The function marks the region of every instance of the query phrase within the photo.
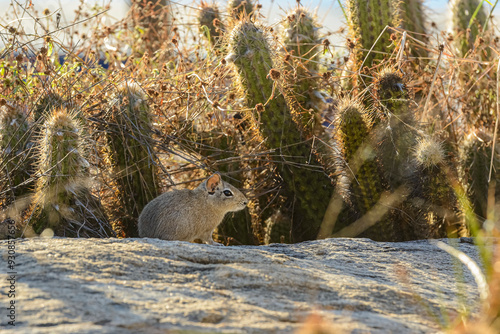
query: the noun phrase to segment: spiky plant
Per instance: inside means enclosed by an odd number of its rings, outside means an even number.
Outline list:
[[[215,46],[219,39],[223,30],[224,30],[224,26],[221,20],[218,7],[215,3],[212,4],[202,1],[200,7],[198,18],[200,28],[202,32],[205,37],[210,42],[211,46]]]
[[[98,199],[92,195],[90,189],[91,185],[90,166],[88,159],[88,146],[87,139],[84,134],[83,125],[74,112],[61,108],[55,110],[45,119],[38,144],[38,159],[37,174],[38,178],[32,207],[33,211],[32,217],[26,222],[33,226],[35,233],[41,233],[47,228],[52,229],[55,235],[73,237],[108,237],[114,235]]]
[[[493,151],[493,139],[487,134],[481,131],[473,131],[466,136],[461,154],[461,160],[463,163],[461,174],[463,181],[466,185],[468,195],[474,207],[474,210],[480,221],[484,221],[488,215],[488,200],[489,194],[492,194],[497,204],[500,197],[500,181],[499,183],[500,156],[497,145],[493,158],[493,165],[491,164]],[[490,191],[490,187],[495,187],[491,190]]]
[[[384,69],[378,76],[375,83],[378,106],[378,118],[376,121],[377,126],[374,131],[375,140],[378,144],[376,148],[378,158],[383,168],[385,176],[392,190],[396,189],[404,183],[415,172],[415,165],[412,156],[412,152],[417,145],[418,135],[413,111],[410,106],[410,97],[402,76],[397,72],[391,69]]]
[[[282,21],[283,31],[283,43],[286,54],[285,69],[293,74],[293,81],[291,89],[301,111],[299,121],[307,132],[312,133],[318,132],[318,128],[321,128],[319,111],[321,107],[322,99],[321,95],[318,90],[319,47],[321,40],[318,33],[319,27],[315,17],[305,8],[301,6],[297,6],[296,8],[290,11]]]
[[[226,58],[232,61],[240,90],[244,96],[248,107],[253,109],[248,113],[248,119],[254,122],[252,126],[258,129],[267,146],[275,151],[273,158],[279,165],[278,172],[285,184],[287,196],[296,199],[296,204],[294,214],[294,241],[316,238],[324,213],[333,190],[330,179],[325,173],[322,166],[317,162],[317,156],[312,150],[310,142],[305,141],[298,126],[294,121],[294,110],[290,108],[285,98],[286,93],[280,83],[281,65],[278,60],[273,58],[267,35],[262,28],[247,20],[243,20],[235,26],[231,34],[229,44],[231,54]]]
[[[449,5],[452,14],[450,30],[454,33],[453,43],[459,54],[459,56],[464,56],[473,49],[477,38],[481,35],[482,30],[481,26],[485,24],[488,14],[482,0],[451,0]],[[474,14],[476,15],[471,25],[471,20]],[[477,13],[476,12],[480,5],[481,7]]]
[[[63,105],[64,101],[59,95],[50,90],[48,92],[44,92],[42,96],[39,99],[34,111],[33,117],[35,122],[43,123],[44,121],[43,117],[50,114],[51,110],[55,109]]]
[[[370,115],[358,101],[350,99],[345,99],[339,102],[335,127],[337,131],[337,142],[341,152],[341,162],[340,166],[341,177],[337,189],[342,192],[347,207],[341,215],[340,220],[335,227],[335,232],[364,215],[379,201],[383,192],[387,190],[387,185],[377,164],[374,150],[370,142],[370,132],[373,123]],[[386,216],[381,219],[373,226],[367,229],[361,236],[369,237],[375,240],[394,241],[393,222]]]
[[[386,55],[391,52],[390,45],[390,31],[386,29],[386,26],[393,27],[398,27],[400,23],[398,8],[398,0],[364,1],[366,0],[348,0],[346,5],[349,31],[352,42],[355,43],[349,66],[350,72],[355,72],[359,71],[366,66],[370,68],[380,61],[386,58]],[[369,49],[373,51],[368,53]]]
[[[242,18],[248,16],[252,14],[254,10],[254,6],[251,0],[229,0],[227,6],[227,10],[228,14],[232,19],[235,23],[236,22]]]
[[[0,192],[6,192],[6,204],[29,193],[31,185],[28,182],[32,168],[32,157],[30,153],[32,144],[30,136],[30,125],[27,119],[28,116],[23,107],[6,104],[0,108],[0,169],[1,181]]]
[[[415,236],[418,238],[441,238],[463,236],[467,233],[464,221],[464,216],[459,205],[456,193],[452,187],[452,178],[457,176],[453,168],[445,159],[445,152],[441,143],[433,138],[429,137],[424,137],[418,141],[414,152],[417,165],[416,177],[412,185],[412,192],[409,196],[413,204],[420,209],[420,218],[415,219]]]
[[[426,19],[427,15],[425,14],[423,0],[402,0],[399,5],[399,10],[401,22],[401,27],[407,31],[410,36],[424,43],[424,45],[420,45],[410,42],[411,47],[410,50],[411,55],[415,57],[428,57],[426,49],[425,51],[425,46],[428,42],[426,24]]]
[[[154,151],[152,116],[145,95],[140,86],[133,82],[126,82],[117,88],[116,95],[105,115],[105,132],[108,148],[108,158],[115,187],[116,210],[113,214],[116,224],[115,229],[119,231],[121,236],[134,237],[138,236],[136,224],[140,213],[147,203],[159,195],[158,166]]]
[[[172,30],[172,23],[174,19],[172,14],[171,5],[169,0],[139,0],[134,3],[131,12],[135,22],[135,26],[144,31],[141,37],[141,49],[136,49],[138,57],[146,53],[153,54],[157,51],[162,48],[165,41],[169,41]]]

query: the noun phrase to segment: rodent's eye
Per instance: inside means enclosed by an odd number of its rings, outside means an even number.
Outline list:
[[[223,194],[228,197],[233,196],[233,193],[229,190],[225,190],[224,189]]]

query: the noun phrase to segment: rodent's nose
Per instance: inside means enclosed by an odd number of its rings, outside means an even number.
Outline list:
[[[248,201],[244,201],[243,204],[244,205],[246,206],[248,203]]]

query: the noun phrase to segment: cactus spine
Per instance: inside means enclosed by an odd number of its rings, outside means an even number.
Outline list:
[[[379,39],[380,35],[386,26],[398,27],[400,23],[399,15],[397,10],[398,0],[382,0],[378,1],[368,0],[347,0],[349,33],[351,37],[356,42],[350,71],[360,71],[362,66],[366,66],[370,68],[375,65],[374,61],[384,60],[385,54],[390,51],[389,46],[390,33],[387,29]],[[368,55],[367,52],[371,49],[373,50]]]
[[[218,6],[215,4],[210,4],[203,1],[201,3],[198,19],[201,30],[205,25],[206,29],[201,31],[210,43],[212,47],[215,46],[219,38],[224,27],[221,21]]]
[[[455,34],[454,44],[461,57],[465,56],[469,51],[473,49],[476,39],[480,33],[480,25],[484,24],[488,16],[484,5],[481,7],[476,16],[473,23],[468,31],[470,21],[477,8],[484,1],[480,0],[450,0],[450,8],[452,13],[451,28],[450,30]]]
[[[136,225],[138,216],[146,204],[159,195],[159,183],[157,177],[157,164],[154,153],[154,145],[152,137],[152,117],[144,94],[139,86],[132,82],[128,82],[118,87],[118,92],[111,107],[106,114],[106,136],[108,147],[108,156],[112,169],[116,191],[116,195],[119,207],[119,212],[114,213],[113,217],[118,215],[119,224],[114,227],[128,237],[134,237],[138,236]]]
[[[338,117],[336,121],[337,135],[337,141],[341,149],[342,165],[341,170],[342,176],[341,180],[342,184],[337,185],[337,189],[348,187],[348,192],[344,196],[350,208],[344,212],[343,217],[350,210],[354,211],[357,219],[367,213],[380,199],[383,191],[387,189],[376,162],[375,155],[372,147],[369,143],[372,121],[367,112],[360,103],[346,98],[338,104]],[[393,228],[391,220],[385,217],[368,229],[361,235],[376,240],[393,240]],[[336,227],[336,232],[347,224],[341,221]]]
[[[76,113],[61,108],[53,111],[44,122],[38,148],[38,178],[34,197],[33,216],[29,222],[36,233],[41,233],[47,228],[53,229],[55,235],[74,237],[108,237],[113,235],[111,227],[106,220],[99,202],[90,192],[91,179],[87,145],[82,122],[76,118]]]
[[[418,238],[441,238],[463,236],[466,230],[465,225],[463,220],[464,216],[460,211],[457,197],[451,185],[450,177],[456,177],[445,159],[445,154],[441,144],[434,139],[425,137],[418,141],[415,152],[415,156],[418,167],[415,175],[418,177],[412,185],[413,190],[410,196],[411,200],[421,208],[421,219],[415,227],[415,233]]]
[[[232,17],[233,21],[236,22],[240,20],[242,18],[252,14],[254,9],[254,7],[253,3],[249,0],[229,0],[228,3],[227,7],[227,11],[230,17]]]
[[[32,159],[29,153],[32,144],[30,141],[30,125],[27,120],[27,115],[21,106],[13,106],[6,104],[0,108],[0,149],[1,163],[0,168],[2,175],[0,190],[2,192],[8,189],[12,190],[5,195],[8,198],[7,203],[29,193],[30,184],[22,184],[28,181],[32,168]]]
[[[321,98],[318,89],[317,77],[319,56],[317,46],[321,42],[318,33],[319,27],[314,17],[302,6],[299,6],[290,12],[282,22],[284,34],[283,41],[286,50],[291,57],[286,56],[288,65],[286,69],[293,73],[293,95],[301,108],[303,109],[298,120],[304,129],[312,129],[307,133],[318,132],[313,130],[321,127],[319,119],[319,113]]]
[[[465,162],[461,175],[464,182],[467,186],[467,193],[474,207],[476,215],[483,221],[487,218],[488,212],[488,199],[489,189],[494,183],[488,182],[491,164],[492,146],[493,141],[491,137],[482,132],[471,132],[466,138],[463,151],[461,153],[461,160]],[[493,170],[491,176],[492,180],[498,180],[500,165],[500,155],[498,152],[498,145],[496,148],[493,159]],[[498,203],[500,195],[500,182],[497,181],[494,192],[495,196],[495,203]]]
[[[402,28],[408,31],[409,34],[413,35],[413,37],[427,44],[428,40],[426,36],[427,32],[426,27],[426,17],[424,10],[423,0],[404,0],[400,2],[399,8],[400,12],[401,24]],[[417,57],[427,57],[427,52],[421,45],[416,47],[412,47],[410,51],[412,56]]]
[[[277,155],[273,160],[278,160],[280,164],[278,171],[287,187],[287,197],[297,199],[296,211],[294,213],[294,237],[296,241],[316,238],[324,213],[333,190],[329,177],[323,172],[323,168],[319,165],[309,143],[305,142],[297,125],[293,120],[292,112],[281,90],[279,70],[281,66],[272,56],[266,35],[262,29],[247,20],[243,20],[233,30],[230,37],[231,54],[226,58],[233,61],[240,88],[245,97],[248,106],[254,108],[253,113],[247,118],[260,121],[260,132],[268,147],[275,150]],[[257,121],[253,126],[258,127]]]
[[[392,190],[396,189],[404,183],[415,171],[415,165],[411,153],[417,143],[418,136],[416,132],[416,124],[413,113],[410,107],[410,101],[408,92],[401,75],[390,69],[384,69],[379,75],[376,82],[376,93],[379,104],[379,115],[382,120],[376,121],[381,125],[376,127],[374,135],[379,144],[377,148],[377,155],[383,167],[386,179],[388,180]]]

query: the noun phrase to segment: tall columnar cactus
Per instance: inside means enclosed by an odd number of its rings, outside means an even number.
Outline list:
[[[410,107],[410,100],[408,92],[403,80],[402,76],[398,73],[389,69],[384,69],[380,74],[375,82],[379,113],[380,120],[375,121],[377,125],[374,135],[378,144],[377,149],[377,155],[383,167],[386,179],[388,180],[392,190],[396,189],[404,183],[407,178],[411,177],[415,170],[415,165],[411,155],[417,143],[418,137],[416,130],[416,124],[413,113]]]
[[[152,117],[145,95],[140,86],[132,82],[127,82],[118,87],[116,96],[106,114],[106,135],[109,155],[108,155],[116,188],[115,192],[118,202],[119,209],[113,215],[119,222],[115,229],[121,230],[119,234],[129,237],[137,237],[138,233],[136,225],[138,216],[146,204],[159,195],[158,167],[154,152]]]
[[[456,193],[452,187],[452,177],[457,177],[451,166],[446,162],[444,149],[440,143],[434,139],[423,137],[417,144],[414,151],[417,167],[416,176],[411,185],[412,189],[410,196],[411,202],[420,209],[420,217],[415,217],[414,232],[416,238],[444,238],[452,236],[464,236],[466,232],[464,217],[459,206]]]
[[[229,0],[227,6],[227,10],[228,14],[233,20],[235,22],[248,15],[252,14],[254,10],[254,6],[251,0]]]
[[[496,183],[495,188],[493,191],[495,197],[495,203],[498,203],[500,196],[500,156],[498,146],[496,147],[493,159],[493,165],[491,165],[493,142],[492,138],[484,132],[474,131],[466,136],[461,155],[461,160],[463,163],[461,174],[463,180],[467,187],[467,193],[474,207],[474,210],[480,221],[484,221],[487,217],[488,213],[488,196],[490,188]],[[489,183],[491,167],[491,181]]]
[[[39,99],[34,111],[34,121],[43,123],[43,117],[50,114],[51,111],[62,106],[64,101],[59,95],[51,91],[44,92]]]
[[[476,39],[480,34],[480,26],[484,25],[488,16],[484,3],[477,13],[472,24],[469,26],[471,18],[483,1],[484,0],[451,0],[449,5],[452,13],[451,26],[450,30],[454,33],[454,44],[460,56],[464,56],[473,49]]]
[[[463,91],[464,99],[463,113],[467,124],[471,129],[481,125],[492,132],[495,121],[497,92],[496,84],[497,80],[496,66],[485,66],[484,62],[491,62],[496,61],[496,55],[491,47],[495,33],[493,29],[484,29],[484,25],[487,20],[488,14],[482,0],[452,0],[450,4],[452,15],[451,25],[450,29],[453,35],[453,43],[458,57],[466,57],[469,61],[461,62],[458,74],[458,84]],[[482,3],[481,7],[471,23],[472,16]]]
[[[301,122],[304,129],[308,129],[312,132],[320,126],[321,128],[319,110],[321,107],[322,98],[318,91],[318,78],[319,58],[318,53],[322,50],[317,47],[322,43],[318,33],[319,27],[314,16],[304,7],[299,6],[289,12],[286,17],[282,20],[283,32],[283,43],[286,54],[286,70],[293,73],[292,92],[301,109],[300,117],[298,121]]]
[[[367,213],[380,200],[383,191],[387,190],[387,185],[384,180],[377,164],[374,150],[370,142],[370,132],[372,125],[372,119],[360,103],[349,99],[345,99],[339,103],[336,124],[338,145],[341,150],[341,158],[342,162],[340,170],[342,175],[337,189],[345,191],[344,196],[346,204],[350,207],[341,214],[341,218],[334,232],[339,230],[351,222]],[[361,235],[376,240],[393,241],[394,237],[394,230],[392,221],[387,216],[368,229]],[[354,212],[354,216],[349,216],[348,211]],[[347,216],[350,221],[344,221]]]
[[[386,58],[385,53],[390,53],[390,31],[386,29],[383,35],[382,33],[387,26],[394,27],[398,27],[400,23],[398,8],[398,4],[399,0],[383,0],[377,1],[355,0],[347,0],[347,11],[349,31],[352,41],[356,43],[351,60],[350,71],[356,71],[360,70],[362,66],[372,67],[376,62]],[[368,53],[371,48],[372,52]]]
[[[425,14],[423,0],[402,0],[399,5],[399,10],[401,21],[401,27],[407,31],[414,38],[426,44],[428,43],[426,24],[426,19],[427,15]],[[428,57],[427,52],[422,44],[417,46],[411,47],[411,55],[415,57]]]
[[[91,194],[90,187],[92,182],[90,175],[90,165],[88,161],[88,149],[82,123],[73,112],[61,108],[53,111],[46,119],[43,125],[38,147],[38,164],[36,189],[32,207],[34,212],[28,223],[32,225],[35,232],[40,233],[49,228],[53,230],[55,235],[73,237],[108,237],[114,235],[110,225],[105,218],[100,202]]]
[[[32,155],[29,154],[32,145],[30,133],[30,125],[27,119],[28,115],[22,107],[18,106],[13,106],[6,104],[0,108],[0,171],[1,179],[0,192],[6,192],[6,197],[9,202],[25,195],[30,191],[31,186],[28,182],[32,168]]]
[[[324,214],[333,190],[330,179],[325,173],[322,166],[317,162],[317,157],[312,150],[310,142],[305,141],[298,126],[294,121],[294,112],[287,103],[280,82],[280,73],[281,65],[277,59],[273,59],[268,37],[262,28],[247,20],[243,20],[235,26],[231,34],[229,43],[231,54],[226,58],[233,62],[240,89],[244,95],[247,105],[254,110],[248,115],[248,119],[255,120],[252,126],[260,128],[260,132],[269,148],[275,150],[273,159],[279,163],[278,171],[286,186],[287,196],[296,199],[294,215],[294,237],[296,241],[316,238]]]
[[[201,3],[198,19],[202,33],[207,38],[211,45],[211,46],[215,46],[217,42],[221,35],[221,33],[224,29],[224,26],[221,20],[218,7],[216,3],[210,4],[203,1]],[[206,27],[206,29],[202,27]]]
[[[132,8],[132,13],[137,14],[133,17],[138,19],[137,26],[141,27],[144,33],[141,37],[142,43],[142,47],[138,52],[141,57],[147,51],[150,55],[162,48],[162,44],[166,41],[169,41],[172,29],[172,23],[174,20],[171,8],[170,0],[140,0],[135,2]]]

